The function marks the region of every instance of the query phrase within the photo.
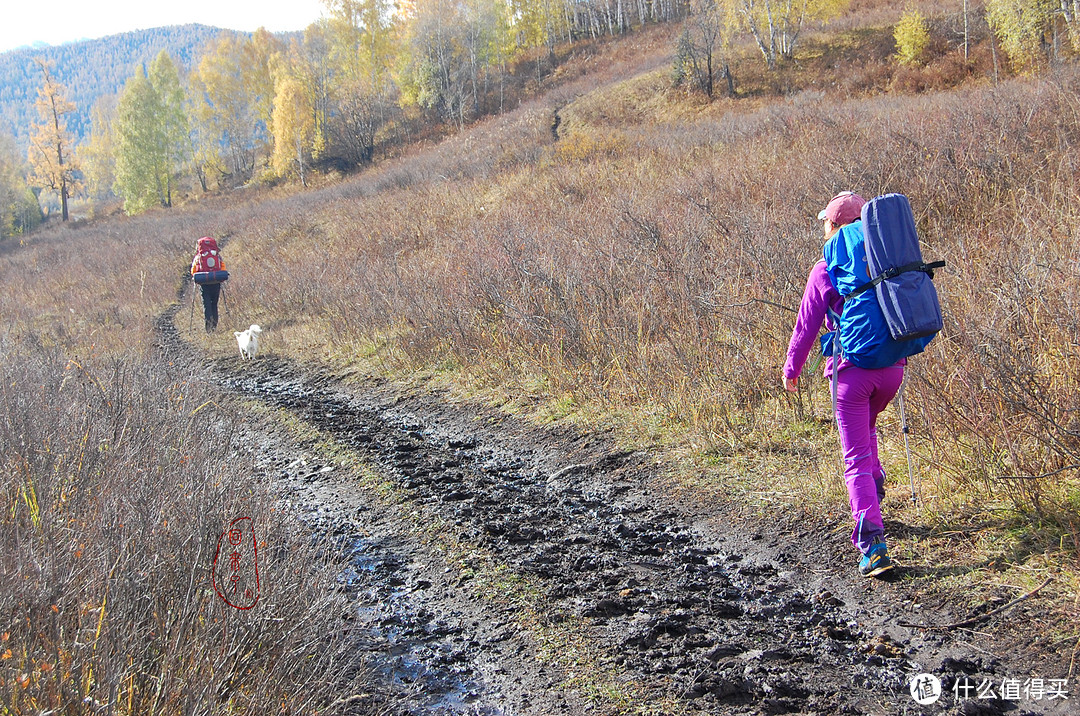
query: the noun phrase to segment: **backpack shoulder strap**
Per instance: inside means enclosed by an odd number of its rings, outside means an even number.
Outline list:
[[[920,262],[912,263],[897,267],[892,268],[885,271],[867,283],[855,289],[850,293],[842,298],[846,301],[866,291],[873,289],[882,282],[893,278],[907,272],[918,271],[926,273],[933,279],[934,275],[934,270],[945,267],[946,262],[942,260],[928,263]]]

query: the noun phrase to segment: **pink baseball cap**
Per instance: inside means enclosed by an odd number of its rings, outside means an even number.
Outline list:
[[[862,196],[850,191],[844,191],[835,196],[817,216],[818,220],[828,219],[835,225],[840,226],[851,223],[860,218],[862,208],[867,202]]]

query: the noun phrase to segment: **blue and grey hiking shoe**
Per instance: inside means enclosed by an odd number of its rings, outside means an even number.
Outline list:
[[[868,577],[879,575],[886,571],[891,570],[894,566],[888,555],[887,547],[884,541],[878,541],[873,544],[869,552],[861,557],[859,564],[859,571],[861,575]]]

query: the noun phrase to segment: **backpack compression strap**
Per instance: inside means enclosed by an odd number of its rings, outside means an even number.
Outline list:
[[[840,426],[837,408],[838,376],[840,363],[843,359],[843,349],[840,337],[840,314],[829,307],[826,312],[835,326],[830,343],[830,350],[832,361],[831,387],[832,409],[839,435]]]
[[[931,263],[916,262],[889,269],[867,283],[857,288],[850,293],[843,297],[845,302],[866,291],[873,289],[883,281],[894,278],[904,273],[912,271],[918,271],[926,273],[933,279],[935,269],[942,268],[946,265],[946,261],[936,261]]]

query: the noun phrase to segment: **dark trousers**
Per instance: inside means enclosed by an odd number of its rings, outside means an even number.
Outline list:
[[[221,288],[221,284],[205,284],[201,286],[202,292],[202,299],[204,308],[205,328],[206,332],[211,332],[216,329],[218,321],[218,304]]]

